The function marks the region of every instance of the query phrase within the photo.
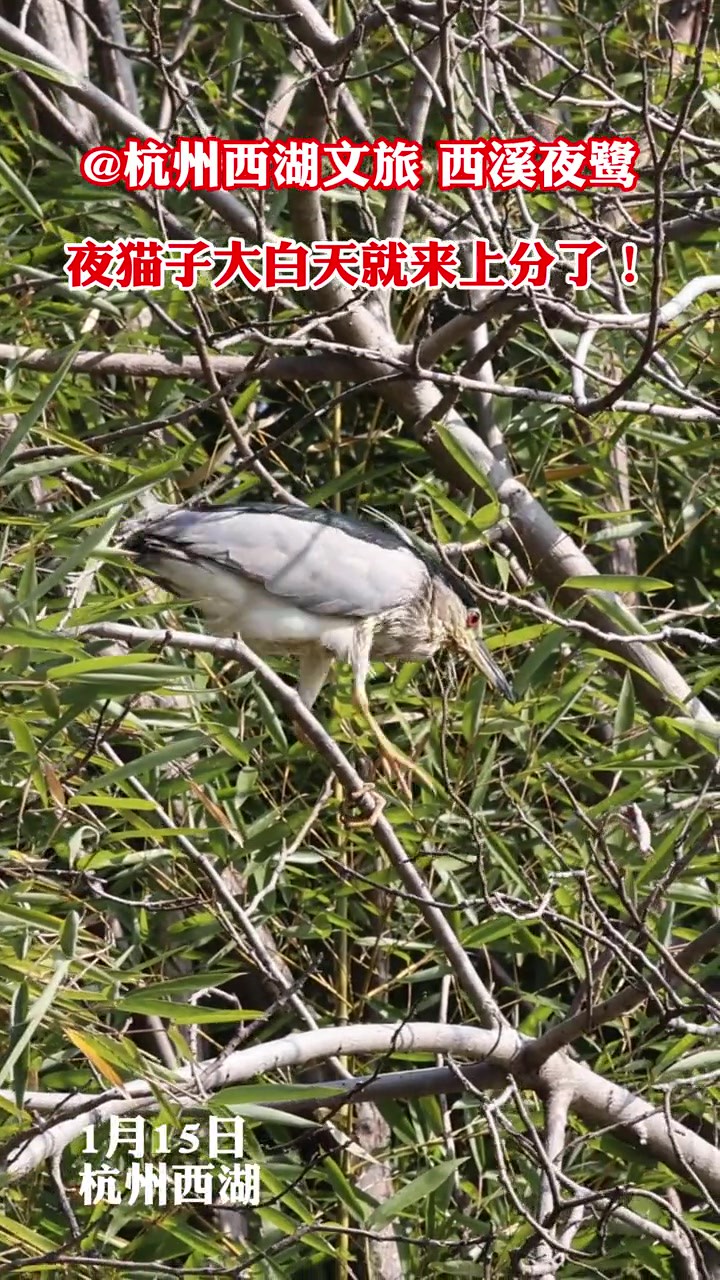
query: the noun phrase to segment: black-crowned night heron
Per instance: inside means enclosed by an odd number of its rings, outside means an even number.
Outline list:
[[[237,634],[262,656],[297,656],[300,660],[298,692],[306,707],[312,708],[336,658],[352,666],[354,699],[389,760],[418,772],[418,768],[390,743],[370,712],[366,683],[372,659],[426,660],[446,645],[464,653],[506,698],[513,700],[511,687],[480,640],[480,611],[462,578],[397,525],[371,522],[308,507],[249,502],[239,506],[171,509],[133,529],[123,545],[136,555],[139,564],[178,595],[199,605],[215,635]]]

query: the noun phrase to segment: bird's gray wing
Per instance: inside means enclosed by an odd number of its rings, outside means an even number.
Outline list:
[[[427,587],[428,571],[422,560],[406,545],[383,545],[332,523],[325,513],[318,513],[318,519],[298,518],[269,506],[263,509],[178,510],[145,527],[144,536],[160,555],[163,543],[194,560],[206,560],[262,585],[270,592],[310,612],[360,618],[376,615],[412,599]]]

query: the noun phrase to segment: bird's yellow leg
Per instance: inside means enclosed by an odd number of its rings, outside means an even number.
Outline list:
[[[394,746],[386,736],[370,710],[365,688],[356,685],[353,692],[354,702],[377,740],[384,758],[403,787],[406,795],[411,799],[411,794],[405,780],[399,770],[407,770],[418,778],[434,792],[438,792],[438,783],[417,763]]]
[[[300,654],[300,666],[297,693],[308,711],[312,709],[331,669],[333,659],[332,654],[318,646],[310,645]],[[298,719],[292,718],[298,740],[306,746],[313,746]]]

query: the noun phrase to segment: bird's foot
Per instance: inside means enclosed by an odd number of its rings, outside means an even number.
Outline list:
[[[356,789],[348,793],[347,799],[356,804],[365,796],[369,796],[373,801],[374,806],[372,811],[358,818],[352,818],[345,816],[345,825],[352,830],[366,826],[371,827],[375,825],[386,807],[387,799],[376,790],[372,783],[366,782]]]
[[[412,771],[409,767],[410,762],[403,756],[398,757],[389,755],[382,751],[380,758],[383,770],[389,781],[394,782],[397,786],[406,800],[411,801],[413,797],[411,782]]]
[[[383,763],[395,778],[406,799],[412,801],[412,790],[405,774],[415,775],[427,788],[436,793],[443,790],[424,768],[394,746],[374,717],[369,707],[366,696],[362,690],[355,693],[355,701],[366,723],[372,731],[379,746]]]
[[[435,794],[441,792],[441,785],[421,765],[394,747],[389,751],[386,745],[381,748],[381,757],[383,765],[388,776],[394,778],[404,796],[408,800],[412,800],[413,794],[410,780],[414,776]]]

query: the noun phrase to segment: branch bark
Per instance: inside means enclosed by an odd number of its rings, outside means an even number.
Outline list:
[[[285,1068],[298,1068],[339,1055],[371,1056],[405,1052],[451,1055],[491,1066],[493,1084],[485,1078],[483,1087],[502,1087],[509,1074],[523,1087],[538,1091],[543,1097],[558,1091],[569,1097],[571,1109],[590,1125],[617,1130],[684,1179],[688,1166],[711,1194],[720,1194],[720,1154],[714,1146],[678,1122],[668,1123],[660,1108],[558,1053],[536,1073],[520,1072],[521,1050],[527,1042],[509,1027],[489,1029],[432,1023],[404,1023],[333,1027],[292,1034],[280,1039],[238,1050],[221,1060],[203,1064],[203,1088],[210,1093]],[[138,1079],[123,1085],[123,1096],[106,1094],[88,1110],[84,1109],[34,1136],[26,1135],[4,1150],[0,1173],[9,1183],[21,1180],[46,1160],[58,1155],[92,1123],[101,1123],[111,1115],[139,1114],[142,1107],[158,1106],[154,1091],[164,1086],[160,1079],[151,1087],[145,1079]],[[201,1101],[195,1090],[197,1069],[194,1064],[162,1077],[177,1106],[197,1108]],[[457,1093],[464,1090],[452,1069],[436,1069],[428,1074],[443,1080],[442,1092]],[[357,1100],[362,1088],[351,1082],[337,1091],[339,1101]],[[321,1107],[333,1106],[334,1099],[323,1098],[314,1105]],[[470,1081],[470,1070],[462,1073]]]

